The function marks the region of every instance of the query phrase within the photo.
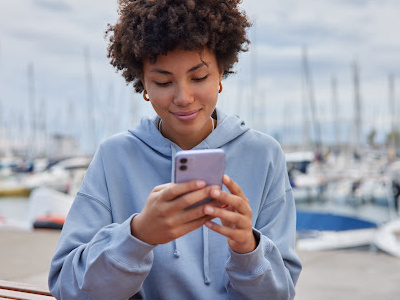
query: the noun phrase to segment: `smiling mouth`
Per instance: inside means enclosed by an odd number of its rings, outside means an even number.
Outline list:
[[[176,116],[175,117],[182,121],[190,121],[195,119],[198,115],[200,111],[201,110],[196,110],[194,111],[180,112],[172,113]]]

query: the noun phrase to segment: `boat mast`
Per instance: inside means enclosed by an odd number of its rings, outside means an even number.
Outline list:
[[[47,102],[45,98],[43,98],[42,97],[40,106],[41,108],[40,124],[41,142],[41,152],[45,157],[49,157],[48,148],[49,148],[47,124]]]
[[[3,152],[5,154],[7,151],[5,144],[6,146],[6,141],[5,132],[3,135],[3,109],[1,95],[0,96],[0,140],[2,147],[0,147],[0,156]],[[1,41],[0,43],[0,87],[1,85]]]
[[[93,85],[92,72],[90,62],[90,57],[89,48],[85,46],[84,52],[84,56],[86,73],[87,95],[87,109],[88,123],[89,131],[88,132],[92,140],[89,143],[90,154],[93,155],[95,151],[96,145],[96,139],[95,116],[95,111],[93,91]]]
[[[30,114],[30,138],[30,142],[28,146],[29,147],[28,152],[29,158],[31,159],[35,158],[36,152],[37,143],[36,132],[36,113],[35,84],[34,71],[34,67],[33,63],[29,63],[28,68],[28,96],[29,104],[28,106]]]
[[[302,75],[303,81],[303,113],[305,125],[304,130],[305,135],[309,136],[308,131],[308,121],[306,115],[306,104],[308,99],[310,105],[311,115],[311,119],[315,134],[315,148],[317,155],[321,155],[321,134],[320,125],[318,119],[317,120],[316,104],[313,84],[311,72],[309,68],[307,52],[307,49],[304,45],[303,50],[303,58],[302,63],[303,77]]]
[[[8,153],[10,146],[9,148],[9,143],[7,135],[5,116],[3,102],[2,103],[1,93],[0,95],[0,157],[3,153],[5,156],[10,153]],[[1,69],[1,41],[0,44],[0,88],[1,86],[1,78],[2,80],[1,74],[2,76]],[[1,87],[0,90],[1,92]]]
[[[357,63],[356,60],[353,64],[353,73],[354,95],[354,132],[353,153],[358,155],[358,151],[361,143],[361,125],[362,121],[361,116],[362,115],[361,108],[360,84],[359,73],[359,68]]]
[[[306,63],[306,52],[305,54],[306,49],[304,47],[303,50],[303,57],[302,66],[301,68],[302,72],[301,76],[302,80],[301,84],[302,90],[302,104],[303,126],[303,143],[302,141],[303,146],[303,150],[307,150],[311,147],[310,124],[308,114],[308,103],[307,98],[308,100],[307,91],[307,85],[305,77],[303,73],[304,73],[304,66]]]
[[[3,124],[2,120],[3,110],[1,98],[0,99],[0,158],[3,153],[6,153],[5,145],[6,143],[5,138],[3,134]]]
[[[398,138],[397,134],[398,134],[396,126],[396,115],[395,94],[394,74],[389,74],[388,78],[389,90],[389,99],[390,125],[390,130],[388,144],[389,151],[390,159],[395,159],[397,155],[396,150],[397,152],[398,142]]]
[[[338,111],[339,111],[338,107],[338,103],[337,80],[335,76],[332,76],[331,80],[332,96],[332,109],[333,119],[334,139],[334,149],[337,153],[338,152],[340,148],[340,132],[339,115]]]
[[[258,102],[256,98],[257,96],[257,77],[258,79],[257,72],[257,41],[256,39],[257,35],[256,28],[257,28],[256,24],[253,24],[252,31],[253,37],[252,35],[252,40],[253,48],[250,54],[250,60],[251,58],[250,67],[250,96],[248,100],[249,101],[248,106],[248,115],[251,127],[256,125],[254,110],[257,109],[258,112]],[[258,113],[257,115],[256,117],[258,117]]]

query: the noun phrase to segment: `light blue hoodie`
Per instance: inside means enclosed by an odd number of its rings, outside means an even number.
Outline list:
[[[221,148],[226,152],[226,164],[225,173],[238,183],[249,200],[253,213],[253,229],[260,242],[253,252],[241,255],[230,250],[225,237],[208,229],[204,226],[172,242],[162,245],[149,245],[130,235],[130,220],[142,210],[149,194],[154,187],[171,181],[173,154],[181,149],[161,135],[157,128],[158,117],[143,120],[137,129],[113,136],[102,144],[95,155],[67,218],[52,262],[49,277],[49,286],[53,295],[59,299],[127,299],[140,291],[144,299],[275,299],[294,299],[295,285],[301,270],[301,264],[295,252],[295,205],[287,174],[284,155],[278,143],[270,137],[249,128],[237,116],[227,116],[217,109],[218,127],[194,149]]]

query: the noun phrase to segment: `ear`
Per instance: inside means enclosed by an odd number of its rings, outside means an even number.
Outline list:
[[[145,90],[146,88],[146,86],[144,72],[144,65],[142,61],[141,65],[141,69],[139,74],[136,74],[139,76],[137,76],[140,81],[141,82],[143,87],[144,87]]]
[[[146,85],[144,79],[144,77],[143,74],[140,78],[140,80],[143,86],[144,90],[146,90]]]

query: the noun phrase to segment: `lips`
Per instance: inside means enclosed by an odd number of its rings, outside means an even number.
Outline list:
[[[190,121],[196,119],[196,118],[199,114],[200,110],[193,110],[191,111],[187,111],[177,112],[173,113],[175,117],[182,121]]]

